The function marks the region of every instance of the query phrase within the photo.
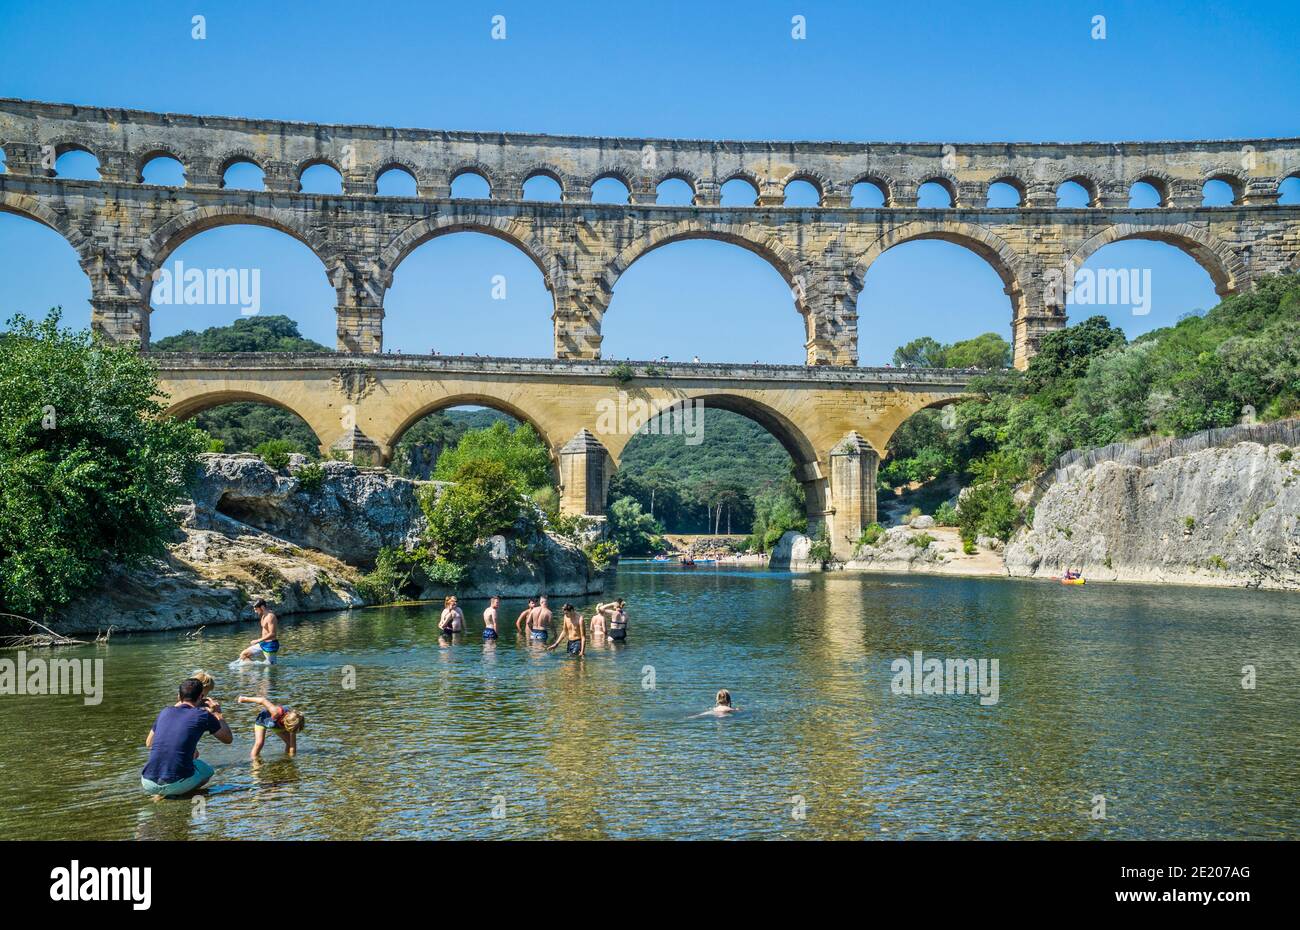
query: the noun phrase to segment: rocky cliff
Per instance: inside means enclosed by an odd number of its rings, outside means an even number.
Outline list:
[[[1300,451],[1284,445],[1248,442],[1173,457],[1146,467],[1107,461],[1050,486],[1035,508],[1031,527],[1007,546],[1006,566],[1012,576],[1059,576],[1068,567],[1082,570],[1089,579],[1300,589]]]
[[[254,455],[204,455],[191,502],[180,510],[181,523],[164,559],[152,559],[136,567],[111,566],[98,588],[59,612],[57,627],[63,633],[81,633],[102,630],[161,630],[233,622],[251,617],[249,606],[257,597],[265,597],[280,615],[366,606],[356,584],[383,547],[415,548],[427,525],[415,494],[421,484],[376,468],[361,468],[345,462],[321,462],[319,481],[301,479],[305,459],[296,456],[287,469],[274,470]],[[579,544],[547,534],[533,521],[521,520],[514,530],[481,542],[458,594],[465,596],[525,596],[543,592],[566,597],[601,591],[606,577],[594,571]],[[413,595],[434,598],[450,591],[418,579]]]

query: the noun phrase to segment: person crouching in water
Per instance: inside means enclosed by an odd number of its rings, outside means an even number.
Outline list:
[[[252,607],[260,622],[262,635],[257,639],[252,641],[249,647],[241,653],[240,660],[250,661],[260,653],[264,655],[268,664],[275,664],[276,656],[280,647],[277,636],[278,632],[278,619],[275,613],[269,609],[264,599],[259,599]]]
[[[210,699],[201,707],[203,684],[193,677],[179,683],[177,703],[161,710],[147,736],[146,745],[150,751],[148,761],[141,773],[141,787],[152,796],[174,797],[189,793],[205,785],[215,775],[212,766],[198,758],[197,743],[206,732],[225,744],[233,743],[233,734],[222,716],[220,705]]]
[[[563,609],[563,627],[560,634],[552,645],[548,647],[548,651],[555,649],[563,641],[567,641],[567,651],[569,655],[584,656],[586,640],[583,615],[576,612],[572,604],[564,604]]]
[[[238,696],[238,703],[247,703],[256,704],[260,706],[254,725],[254,743],[249,757],[254,761],[258,761],[264,744],[267,730],[274,732],[285,742],[287,756],[296,755],[296,737],[305,727],[305,717],[302,713],[258,697]]]

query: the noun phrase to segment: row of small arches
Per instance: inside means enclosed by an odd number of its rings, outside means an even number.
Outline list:
[[[343,193],[343,176],[331,163],[319,160],[307,163],[298,174],[299,191],[330,196]],[[187,183],[183,163],[168,154],[156,154],[142,162],[138,181],[156,186],[183,187]],[[86,149],[69,148],[55,159],[54,177],[99,181],[99,160]],[[1202,186],[1202,206],[1226,206],[1242,204],[1245,193],[1241,179],[1230,174],[1207,179]],[[245,190],[265,190],[263,169],[251,159],[235,158],[223,167],[222,188]],[[1171,206],[1170,185],[1162,178],[1146,177],[1130,185],[1128,207],[1153,208]],[[463,168],[451,176],[450,197],[491,200],[495,194],[487,174],[473,168]],[[1056,207],[1082,208],[1099,206],[1099,191],[1088,178],[1064,180],[1056,189]],[[958,200],[956,187],[949,178],[933,178],[918,185],[916,207],[930,209],[952,208]],[[418,197],[417,178],[404,167],[390,166],[376,177],[376,192],[379,196]],[[877,208],[893,205],[889,180],[861,179],[851,187],[850,207]],[[962,205],[992,208],[1015,208],[1025,203],[1025,189],[1018,179],[1008,177],[989,184],[984,203]],[[557,175],[539,169],[526,178],[522,186],[523,200],[559,202],[566,194]],[[784,206],[816,208],[823,205],[824,194],[819,184],[804,178],[793,178],[783,185]],[[696,189],[686,177],[669,176],[658,182],[654,204],[683,206],[695,203]],[[719,189],[721,206],[740,207],[756,205],[760,196],[757,185],[747,177],[732,176]],[[624,204],[631,202],[631,190],[623,178],[607,174],[590,185],[591,203]],[[1279,187],[1279,203],[1300,203],[1300,171],[1287,177]],[[0,169],[3,165],[3,153],[0,149]]]

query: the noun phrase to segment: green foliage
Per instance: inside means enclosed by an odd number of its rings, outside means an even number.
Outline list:
[[[291,440],[283,439],[272,439],[260,443],[253,451],[272,469],[279,470],[287,468],[290,454],[301,453],[302,449]]]
[[[634,367],[624,362],[620,362],[611,367],[610,374],[619,384],[625,384],[636,378],[636,371]]]
[[[603,571],[616,561],[620,554],[619,546],[613,541],[609,540],[601,540],[583,548],[596,571]]]
[[[133,348],[96,343],[87,332],[60,330],[57,309],[40,322],[19,316],[10,320],[0,339],[0,610],[43,618],[97,582],[105,565],[161,554],[177,523],[171,508],[185,498],[185,480],[207,440],[192,424],[162,417],[153,365]]]
[[[226,444],[224,440],[208,437],[207,440],[206,452],[211,453],[224,453],[226,450]]]
[[[910,536],[907,540],[908,544],[912,545],[920,549],[926,548],[935,541],[935,537],[927,533],[922,532],[916,535]]]
[[[755,515],[749,543],[751,548],[759,552],[770,552],[786,531],[794,530],[803,533],[807,527],[806,508],[802,488],[793,478],[787,476],[781,483],[760,493],[755,501]]]
[[[470,561],[477,540],[509,529],[521,515],[524,501],[519,492],[517,481],[501,461],[471,458],[462,463],[450,478],[456,483],[444,489],[440,496],[434,494],[435,488],[427,485],[421,493],[420,502],[429,525],[428,538],[437,558],[463,567]]]
[[[859,549],[869,546],[876,546],[885,534],[885,530],[883,526],[877,522],[873,522],[864,528],[854,546]]]
[[[809,549],[809,561],[819,562],[824,565],[832,561],[833,557],[831,541],[826,523],[821,523],[811,541]]]
[[[189,330],[153,341],[150,348],[151,352],[224,353],[255,352],[314,353],[333,351],[328,347],[302,336],[296,322],[283,315],[259,315],[239,318],[229,325],[206,329],[201,333]]]
[[[928,336],[918,338],[894,351],[893,364],[899,367],[923,367],[996,369],[1008,367],[1011,359],[1011,345],[999,335],[990,332],[971,339],[945,345]]]
[[[949,502],[945,501],[936,510],[933,515],[936,525],[946,527],[953,527],[958,525],[959,518],[957,510]]]
[[[663,550],[662,527],[653,517],[643,511],[640,504],[632,497],[621,497],[614,501],[608,511],[610,534],[618,552],[630,556],[651,554]]]
[[[314,462],[304,465],[295,474],[298,484],[299,491],[306,493],[314,493],[320,489],[324,480],[324,471],[320,465]]]
[[[1189,532],[1194,530],[1196,522],[1194,516],[1185,516],[1184,523],[1185,529]]]
[[[497,422],[502,422],[513,429],[519,422],[505,413],[489,408],[462,408],[433,413],[419,420],[403,434],[394,451],[392,470],[397,474],[409,477],[429,477],[442,451],[454,447],[468,431],[487,429]],[[433,460],[426,462],[415,459],[429,454]]]
[[[463,582],[466,572],[465,566],[454,563],[442,558],[436,558],[424,564],[423,569],[426,575],[432,583],[448,588],[456,588]]]
[[[1283,463],[1291,461],[1293,457],[1293,453],[1291,449],[1287,448],[1282,450],[1278,453],[1278,460]]]
[[[1004,541],[1008,540],[1020,519],[1020,514],[1013,500],[1013,485],[1006,481],[987,481],[970,487],[960,502],[959,523],[961,539],[973,541],[980,535],[995,537]]]
[[[375,568],[360,579],[356,585],[358,592],[371,604],[391,603],[399,599],[402,591],[410,582],[414,564],[410,556],[403,550],[391,547],[383,547],[377,556]]]
[[[978,548],[974,540],[970,538],[962,538],[962,550],[965,555],[976,555],[978,552]]]
[[[454,447],[444,450],[438,459],[433,475],[436,480],[457,480],[454,476],[467,466],[494,463],[501,466],[507,478],[519,493],[526,495],[537,489],[552,486],[553,481],[550,458],[546,447],[530,424],[522,424],[512,430],[506,421],[499,420],[486,429],[471,430],[463,434]]]

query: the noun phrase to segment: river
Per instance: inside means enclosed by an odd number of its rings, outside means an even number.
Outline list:
[[[762,570],[624,563],[616,590],[630,602],[631,632],[626,644],[593,646],[582,660],[516,643],[512,624],[521,604],[505,602],[502,640],[488,646],[480,639],[482,603],[467,603],[470,631],[448,645],[436,635],[437,609],[427,605],[288,618],[282,629],[283,658],[277,667],[231,670],[229,663],[256,633],[252,624],[186,633],[115,635],[109,644],[58,650],[58,658],[102,659],[104,692],[98,705],[74,695],[0,695],[0,836],[6,839],[399,838],[1300,838],[1300,701],[1296,595],[1253,591],[836,573],[800,576]],[[236,738],[230,747],[205,737],[199,748],[217,774],[200,800],[154,802],[138,789],[145,733],[182,678],[198,667],[212,672]],[[998,660],[997,704],[971,694],[895,694],[891,664],[920,650],[925,657]],[[234,702],[239,693],[265,695],[305,711],[308,722],[295,759],[271,736],[259,767],[247,761],[254,712]],[[730,689],[742,711],[730,718],[697,717],[721,686]],[[1256,667],[1256,688],[1241,687],[1246,664]]]

